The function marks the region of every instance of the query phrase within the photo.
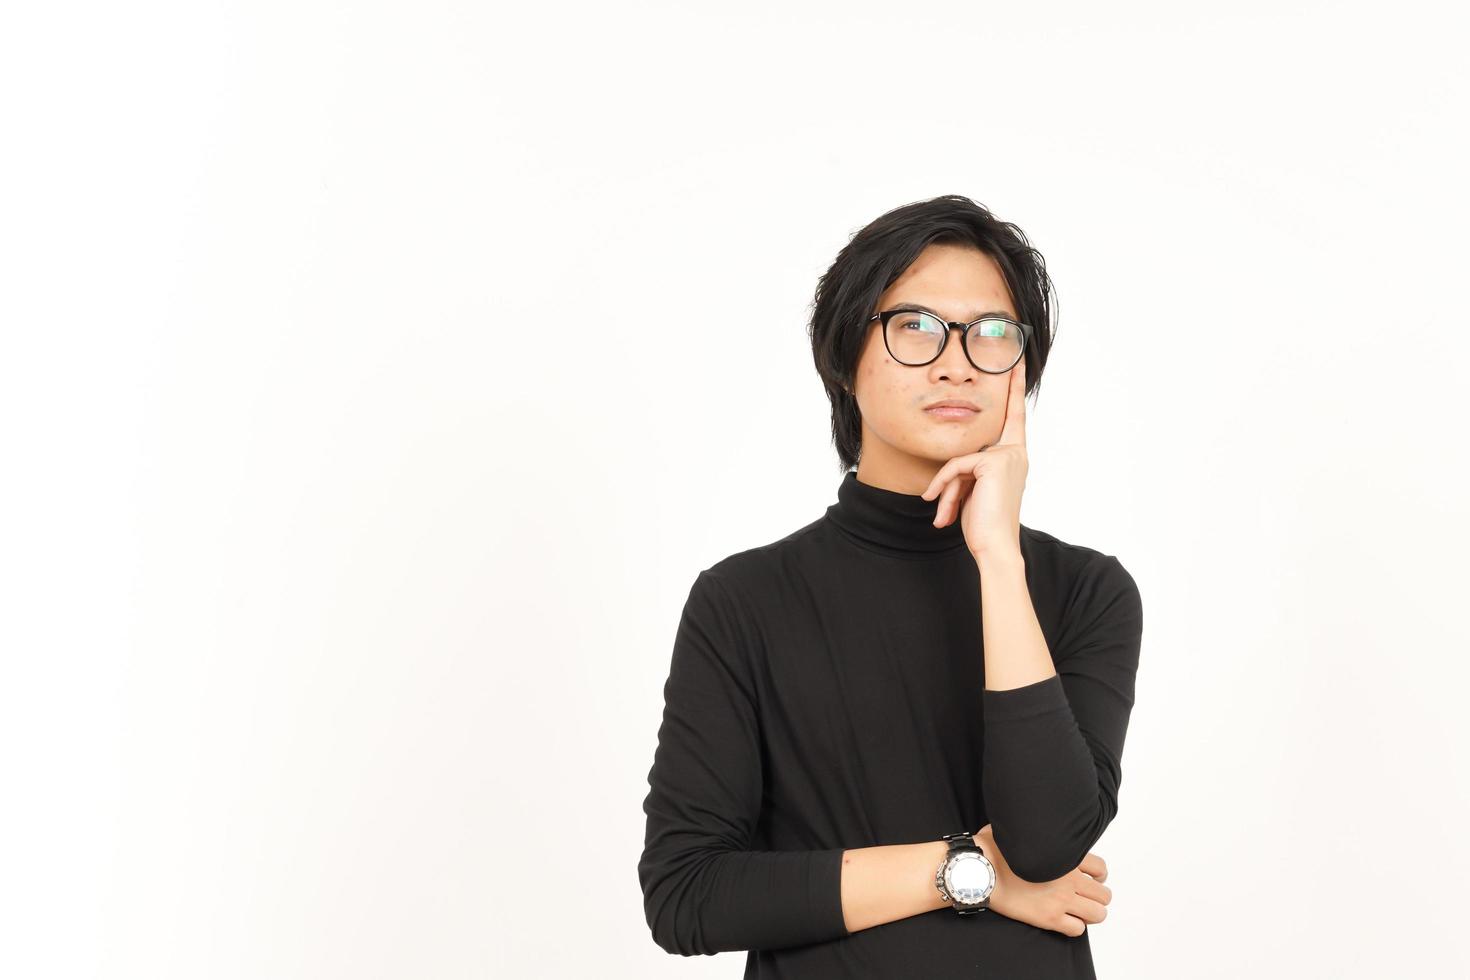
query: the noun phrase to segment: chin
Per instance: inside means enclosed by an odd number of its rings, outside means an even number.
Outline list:
[[[933,435],[926,441],[927,455],[937,455],[947,459],[966,453],[977,451],[980,446],[986,444],[984,438],[986,434],[980,426],[966,425],[968,426],[954,426],[942,435]]]
[[[910,450],[910,454],[918,458],[940,465],[955,457],[977,451],[981,443],[974,438],[957,438],[927,441],[924,445]]]
[[[990,436],[975,426],[966,426],[962,429],[957,427],[945,438],[930,439],[923,449],[918,455],[945,463],[960,455],[979,453],[981,447],[995,441],[994,436]]]

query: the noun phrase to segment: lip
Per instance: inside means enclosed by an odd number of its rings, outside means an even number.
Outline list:
[[[971,402],[961,399],[945,399],[931,404],[925,407],[924,411],[932,416],[940,418],[965,420],[971,418],[979,412],[979,408]]]

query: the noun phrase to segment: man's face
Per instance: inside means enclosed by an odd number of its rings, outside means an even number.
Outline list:
[[[976,369],[965,356],[958,331],[952,331],[939,359],[918,368],[895,361],[886,350],[879,321],[872,321],[854,379],[854,392],[862,419],[862,468],[909,475],[932,470],[953,457],[975,452],[997,440],[1004,424],[1010,374],[990,374]],[[943,316],[946,321],[970,322],[985,312],[1000,312],[1019,320],[1002,272],[990,256],[969,246],[931,243],[880,297],[875,313],[913,302]],[[980,411],[948,418],[925,410],[932,403],[947,399],[962,399],[973,403]]]

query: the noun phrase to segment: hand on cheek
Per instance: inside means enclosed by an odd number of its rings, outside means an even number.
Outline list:
[[[936,474],[922,495],[925,500],[937,499],[935,527],[945,527],[958,517],[962,522],[968,547],[976,557],[1011,550],[1019,552],[1019,513],[1028,467],[1025,432],[1025,403],[1026,365],[1024,357],[1011,369],[1003,428],[996,442],[977,451],[950,459]]]

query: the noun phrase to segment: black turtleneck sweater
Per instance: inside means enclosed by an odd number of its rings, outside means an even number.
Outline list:
[[[1031,881],[1055,880],[1078,866],[1117,812],[1121,760],[1141,646],[1141,602],[1134,580],[1115,557],[1021,525],[1020,541],[1029,593],[1058,674],[1021,688],[985,691],[979,571],[958,523],[933,528],[936,502],[863,484],[848,470],[825,516],[771,544],[739,552],[697,574],[677,628],[646,801],[646,844],[638,866],[647,922],[659,947],[687,956],[748,949],[745,977],[820,978],[958,976],[1058,980],[1094,977],[1088,935],[1072,937],[988,912],[963,916],[946,907],[848,934],[840,902],[844,849],[929,841],[989,824],[1012,871]]]

